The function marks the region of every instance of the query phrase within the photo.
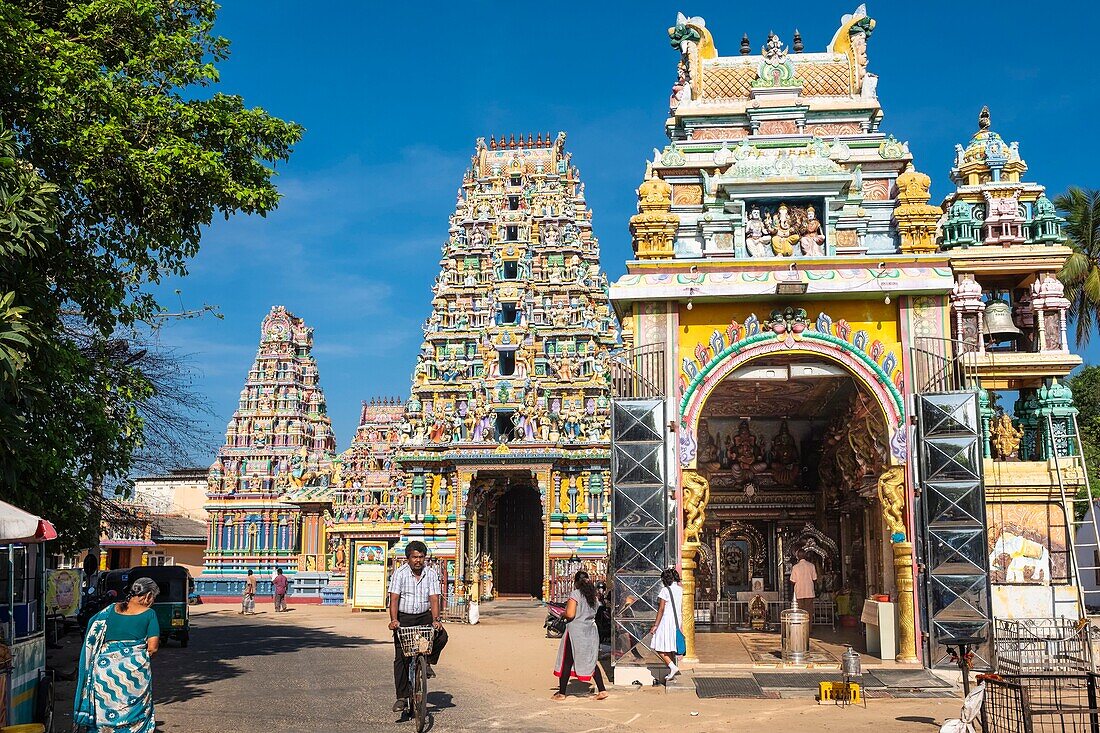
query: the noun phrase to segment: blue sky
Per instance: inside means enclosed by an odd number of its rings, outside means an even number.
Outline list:
[[[721,55],[734,55],[746,31],[756,53],[771,28],[788,44],[796,26],[808,52],[823,50],[853,3],[709,4],[678,6],[666,3],[316,3],[232,0],[222,8],[216,30],[232,41],[232,56],[222,64],[222,90],[305,126],[305,137],[276,179],[284,199],[268,218],[238,216],[210,226],[188,276],[159,287],[167,305],[177,305],[176,287],[186,308],[216,303],[225,319],[206,318],[169,324],[161,340],[191,356],[198,388],[211,400],[214,430],[223,433],[256,350],[260,322],[272,304],[282,304],[315,328],[315,355],[341,450],[352,438],[361,400],[380,395],[406,395],[454,198],[478,136],[564,130],[583,180],[609,278],[621,276],[631,252],[627,221],[635,211],[635,190],[653,148],[663,146],[668,95],[679,59],[665,35],[678,10],[705,17]],[[1030,3],[877,3],[867,7],[878,23],[869,44],[869,69],[880,76],[878,92],[886,114],[882,128],[909,142],[919,169],[933,178],[933,201],[946,194],[954,143],[969,140],[982,104],[990,105],[994,130],[1019,143],[1032,179],[1056,193],[1072,184],[1100,188],[1095,127],[1100,111],[1093,80],[1098,71],[1093,30],[1100,13],[1081,4],[1065,17]],[[1100,338],[1095,337],[1085,359],[1098,361]]]

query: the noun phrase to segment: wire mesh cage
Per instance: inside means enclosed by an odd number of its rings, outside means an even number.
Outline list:
[[[1059,674],[992,675],[985,679],[986,690],[980,720],[983,733],[1100,733],[1100,711],[1097,707],[1097,675],[1093,673]]]
[[[994,640],[998,672],[1004,675],[1093,672],[1090,624],[1063,618],[1026,618],[1022,619],[996,619],[994,629]]]
[[[397,628],[399,638],[404,656],[411,657],[421,654],[427,655],[431,653],[434,636],[434,627],[429,626],[417,626],[401,627]]]

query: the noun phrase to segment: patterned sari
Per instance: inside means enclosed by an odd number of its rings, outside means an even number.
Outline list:
[[[108,614],[112,613],[113,607],[109,606],[91,619],[81,653],[78,680],[74,705],[74,723],[78,729],[99,733],[154,733],[155,722],[152,698],[150,656],[144,639],[131,641],[105,641]]]

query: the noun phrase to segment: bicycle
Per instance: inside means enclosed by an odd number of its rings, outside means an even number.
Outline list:
[[[400,626],[397,630],[403,654],[413,660],[409,665],[409,678],[412,695],[410,699],[411,712],[417,723],[417,733],[424,733],[427,722],[426,700],[428,692],[427,687],[427,657],[431,652],[434,641],[435,628],[428,624],[427,626]]]

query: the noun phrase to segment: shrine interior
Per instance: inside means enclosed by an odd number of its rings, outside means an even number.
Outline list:
[[[780,612],[791,605],[791,587],[787,579],[797,551],[802,550],[817,567],[818,577],[813,636],[854,636],[863,599],[890,592],[893,586],[889,536],[878,507],[877,482],[887,458],[884,416],[875,398],[840,365],[821,359],[789,357],[757,359],[735,371],[714,389],[704,406],[699,425],[698,469],[710,480],[711,492],[696,578],[696,624],[699,631],[778,631]]]

